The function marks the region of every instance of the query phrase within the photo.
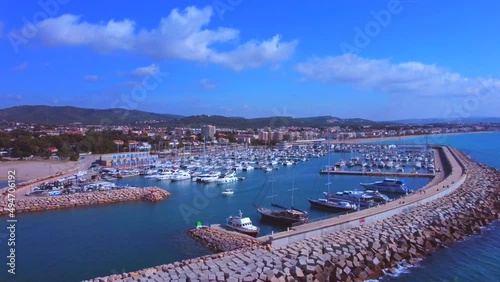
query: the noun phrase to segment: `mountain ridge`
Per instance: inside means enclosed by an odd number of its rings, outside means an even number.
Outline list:
[[[469,123],[464,120],[424,119],[409,119],[389,121],[375,121],[359,118],[342,118],[325,115],[320,116],[295,118],[290,116],[279,116],[252,118],[236,117],[229,117],[218,115],[196,115],[186,116],[170,114],[148,112],[139,110],[130,110],[121,108],[105,109],[97,109],[68,106],[24,105],[0,109],[0,121],[21,122],[33,124],[56,125],[68,125],[76,123],[87,125],[135,125],[149,123],[166,126],[198,127],[204,124],[211,124],[218,127],[239,128],[253,128],[289,126],[304,127],[354,126],[365,126],[374,125],[379,126],[405,124],[426,124]],[[469,119],[471,123],[491,122],[500,124],[500,118],[475,117]]]

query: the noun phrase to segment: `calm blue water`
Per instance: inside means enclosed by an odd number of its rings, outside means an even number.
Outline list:
[[[0,281],[78,281],[83,279],[131,271],[197,256],[208,254],[207,250],[186,235],[186,231],[193,227],[198,220],[206,224],[223,223],[227,216],[237,213],[239,209],[261,227],[261,234],[270,234],[284,229],[260,222],[260,216],[253,205],[270,206],[270,174],[257,170],[238,174],[247,178],[243,181],[228,185],[205,185],[188,182],[166,184],[137,177],[123,180],[119,184],[144,185],[159,185],[172,193],[173,197],[156,204],[139,202],[87,207],[22,215],[17,216],[16,243],[17,273],[15,277],[7,275],[6,258],[7,252],[5,223],[0,223],[0,254],[2,258],[0,270]],[[327,176],[320,176],[317,171],[328,163],[328,157],[322,157],[291,167],[283,167],[275,173],[274,189],[275,201],[283,205],[291,206],[291,186],[296,187],[293,206],[309,211],[312,218],[321,218],[332,214],[317,210],[310,210],[307,198],[320,196],[326,188]],[[464,150],[479,161],[498,166],[499,155],[500,134],[449,135],[445,141],[436,142],[450,144]],[[374,178],[351,176],[331,176],[331,192],[359,188],[359,183],[378,180]],[[429,270],[438,263],[425,261],[422,268],[414,268],[409,275],[403,274],[398,278],[410,281],[437,280],[441,278],[427,276],[439,270]],[[405,180],[410,188],[420,188],[429,180],[410,178]],[[228,186],[236,190],[233,197],[221,197],[220,192]],[[500,230],[492,228],[491,234],[476,236],[500,239]],[[350,154],[332,154],[331,162],[350,158]],[[471,279],[465,270],[457,275],[460,281]],[[498,244],[486,248],[500,253]],[[475,238],[463,245],[473,245]],[[431,258],[439,260],[440,252]],[[479,245],[472,250],[486,249]],[[447,258],[443,257],[441,261],[446,264]],[[475,268],[474,263],[463,259]],[[495,273],[484,272],[490,277]],[[7,218],[0,218],[0,222],[5,222]],[[455,251],[453,247],[445,251]],[[462,256],[459,252],[455,257]],[[481,257],[477,254],[471,257]],[[492,146],[496,139],[497,144]]]

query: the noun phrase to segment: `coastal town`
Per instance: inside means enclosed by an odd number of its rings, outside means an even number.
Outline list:
[[[267,146],[274,146],[288,142],[297,142],[330,138],[337,143],[348,142],[355,140],[365,141],[369,140],[374,141],[386,138],[394,138],[399,139],[420,136],[430,136],[440,134],[449,134],[483,132],[494,132],[500,130],[500,124],[496,123],[434,125],[430,124],[422,125],[405,124],[383,125],[356,125],[309,127],[292,126],[253,128],[225,128],[212,125],[202,125],[198,127],[168,127],[154,126],[154,120],[137,125],[119,125],[113,126],[76,124],[56,126],[15,122],[4,122],[0,124],[0,157],[9,158],[33,158],[37,157],[68,160],[78,160],[78,154],[93,153],[101,153],[150,151],[162,154],[177,154],[189,152],[199,152],[205,147],[242,145]]]

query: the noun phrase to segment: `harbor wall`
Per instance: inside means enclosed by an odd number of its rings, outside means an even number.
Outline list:
[[[18,213],[34,212],[39,211],[58,209],[101,204],[106,204],[129,201],[136,201],[140,200],[145,201],[160,201],[170,196],[170,193],[160,188],[154,187],[147,188],[128,188],[106,191],[98,191],[87,193],[81,193],[59,196],[31,197],[27,197],[15,200],[15,209],[11,210],[6,206],[2,208],[0,206],[0,216],[11,212]]]

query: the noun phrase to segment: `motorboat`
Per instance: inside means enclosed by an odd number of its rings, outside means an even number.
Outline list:
[[[347,201],[352,202],[358,204],[358,206],[364,208],[373,206],[375,203],[374,199],[369,197],[366,197],[364,191],[357,191],[347,190],[345,191],[337,192],[333,194],[330,194],[326,192],[324,192],[325,197],[329,200],[338,201]]]
[[[214,181],[218,184],[223,184],[230,183],[238,181],[238,179],[237,177],[233,175],[234,176],[228,176],[220,177]]]
[[[171,178],[172,174],[173,173],[162,173],[157,175],[156,176],[155,178],[157,181],[168,180]]]
[[[191,176],[188,172],[179,170],[171,175],[170,180],[173,181],[179,181],[191,179]]]
[[[365,191],[362,197],[366,199],[372,200],[376,203],[386,203],[392,200],[387,196],[388,195],[383,194],[378,191],[369,190],[365,190]]]
[[[212,171],[204,173],[203,173],[198,176],[195,180],[198,182],[215,182],[215,180],[219,177],[221,173],[218,171]]]
[[[221,192],[222,195],[227,196],[234,195],[234,191],[233,190],[228,188]]]
[[[407,193],[408,191],[403,180],[400,180],[389,178],[384,179],[384,180],[371,183],[360,183],[361,186],[368,190],[373,190],[381,192],[396,193]]]
[[[258,227],[253,225],[253,224],[249,217],[243,217],[241,210],[240,210],[238,216],[231,216],[227,218],[226,225],[224,225],[228,228],[236,231],[253,237],[257,237],[258,232],[259,234],[260,228]]]

